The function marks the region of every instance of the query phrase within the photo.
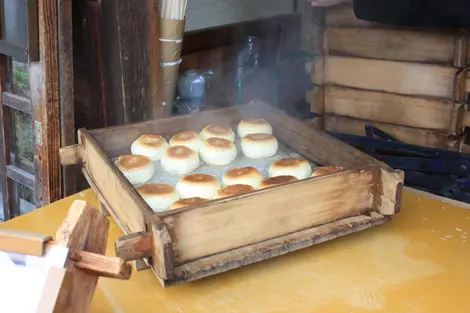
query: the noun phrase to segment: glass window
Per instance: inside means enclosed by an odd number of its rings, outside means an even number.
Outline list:
[[[32,190],[25,186],[14,181],[12,182],[13,188],[14,208],[15,212],[20,212],[20,214],[24,214],[33,211],[36,207],[35,203],[35,199],[36,195],[34,190]]]

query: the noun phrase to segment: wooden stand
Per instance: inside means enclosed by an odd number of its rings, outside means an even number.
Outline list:
[[[97,283],[100,276],[126,280],[130,278],[132,269],[130,265],[120,258],[114,257],[108,257],[104,255],[106,248],[108,234],[109,222],[102,214],[84,201],[76,200],[72,205],[66,218],[57,231],[55,244],[69,248],[68,258],[65,264],[65,277],[62,269],[58,268],[49,275],[37,312],[42,313],[51,312],[49,308],[54,307],[53,313],[81,313],[88,312]],[[45,236],[1,230],[0,235],[0,251],[11,252],[39,256],[43,255],[45,246],[53,238]],[[55,292],[49,286],[50,280],[60,281],[53,285],[61,288]]]

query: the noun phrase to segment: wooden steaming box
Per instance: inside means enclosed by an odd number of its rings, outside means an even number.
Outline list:
[[[143,259],[153,270],[164,286],[194,280],[267,259],[384,223],[399,211],[404,174],[321,132],[314,130],[303,123],[268,105],[261,103],[251,103],[246,105],[122,126],[89,131],[85,129],[79,130],[79,144],[60,150],[63,165],[82,163],[84,174],[105,208],[128,236],[122,238],[116,242],[119,257],[129,260]],[[270,122],[278,140],[304,157],[322,166],[331,165],[344,167],[345,171],[227,198],[215,200],[203,204],[155,214],[125,178],[110,159],[129,153],[132,142],[142,134],[159,134],[168,139],[173,135],[184,130],[199,130],[209,123],[225,124],[235,128],[240,120],[249,117],[262,117]]]

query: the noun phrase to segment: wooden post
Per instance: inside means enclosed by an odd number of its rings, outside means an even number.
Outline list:
[[[30,76],[31,98],[33,105],[33,125],[35,141],[35,155],[34,159],[36,182],[36,205],[39,207],[61,198],[61,170],[59,158],[60,139],[59,100],[58,67],[58,49],[57,38],[58,34],[57,15],[57,0],[38,0],[38,12],[40,61],[30,63]]]

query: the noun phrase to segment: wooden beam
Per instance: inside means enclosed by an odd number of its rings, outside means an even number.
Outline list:
[[[25,113],[31,115],[33,110],[31,100],[27,98],[7,92],[3,92],[2,95],[2,100],[4,105],[8,107]]]
[[[75,136],[74,99],[74,77],[73,54],[72,0],[59,0],[58,2],[58,52],[60,56],[58,59],[59,90],[59,94],[61,141],[61,147],[63,147],[75,144]],[[67,196],[76,192],[76,183],[77,169],[73,167],[64,167],[62,170],[62,185],[63,195]]]
[[[36,185],[35,179],[34,175],[30,174],[29,172],[25,171],[18,167],[14,165],[7,165],[6,172],[7,170],[7,176],[11,179],[35,191]]]
[[[75,261],[74,266],[96,276],[120,279],[126,280],[130,278],[132,270],[132,267],[121,258],[106,256],[99,254],[85,251],[81,251],[73,254],[71,257]]]
[[[45,243],[53,239],[52,237],[47,235],[42,235],[4,229],[6,230],[0,230],[0,251],[31,255],[36,256],[43,256],[45,248]]]
[[[344,27],[327,27],[325,31],[324,47],[326,55],[350,56],[386,60],[406,61],[452,65],[454,61],[454,54],[460,35],[457,31],[438,32],[434,30],[429,31],[421,30],[365,28],[357,27],[350,28]]]
[[[57,19],[57,0],[38,0],[39,39],[40,47],[40,61],[30,63],[30,74],[31,100],[33,104],[33,114],[35,141],[35,156],[34,161],[35,165],[36,189],[36,205],[39,207],[51,202],[61,199],[61,170],[59,156],[60,141],[59,98],[58,68]]]
[[[311,96],[307,98],[311,104],[312,112],[318,114],[324,114],[341,116],[378,122],[432,130],[437,131],[451,135],[459,135],[463,132],[462,123],[462,116],[466,110],[466,105],[447,100],[407,96],[395,94],[355,89],[336,86],[320,86],[315,88]],[[324,98],[315,95],[321,94],[324,93]]]
[[[427,96],[451,100],[453,98],[454,78],[458,70],[452,67],[406,62],[402,62],[333,56],[325,56],[314,61],[314,71],[312,71],[312,81],[316,84],[320,85],[329,84],[355,88],[387,92],[406,95],[423,96]]]
[[[439,132],[403,126],[400,126],[377,122],[336,116],[323,116],[315,119],[315,120],[320,119],[323,126],[323,130],[327,131],[344,133],[365,136],[365,126],[368,125],[376,126],[383,131],[406,143],[435,148],[454,151],[458,151],[462,138],[450,136]]]
[[[0,55],[0,94],[1,98],[0,105],[0,142],[0,183],[2,184],[3,192],[3,201],[4,219],[8,220],[15,217],[18,212],[15,213],[12,181],[8,179],[6,167],[7,165],[11,164],[11,144],[10,140],[11,136],[10,129],[10,116],[8,107],[3,105],[3,91],[6,90],[7,66],[7,56],[3,55]]]
[[[56,244],[69,248],[72,257],[77,253],[84,251],[91,253],[101,254],[105,254],[109,227],[109,221],[96,210],[84,201],[76,200],[72,205],[65,220],[63,221],[56,234]],[[62,285],[62,289],[57,300],[54,312],[58,313],[65,312],[75,313],[88,312],[96,285],[98,280],[98,276],[91,275],[87,272],[80,270],[79,267],[75,267],[75,262],[66,262],[67,275]]]

